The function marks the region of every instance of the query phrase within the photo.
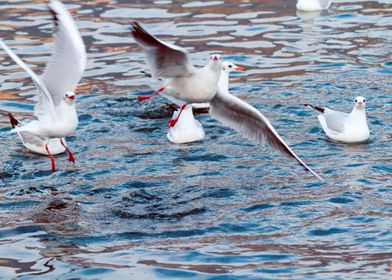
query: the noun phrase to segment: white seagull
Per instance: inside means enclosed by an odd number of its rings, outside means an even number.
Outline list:
[[[181,117],[179,117],[176,123],[173,127],[169,127],[167,134],[167,137],[170,142],[177,144],[181,144],[194,142],[203,140],[205,137],[205,133],[203,128],[199,121],[194,118],[192,106],[186,106],[181,113]],[[172,119],[176,119],[181,110],[177,110],[173,115]]]
[[[75,94],[73,91],[80,80],[86,66],[86,56],[85,47],[76,25],[71,16],[62,3],[57,0],[50,0],[49,8],[54,20],[55,26],[54,39],[55,37],[54,50],[41,79],[4,43],[0,39],[0,45],[18,65],[26,71],[32,79],[39,92],[38,101],[33,112],[37,119],[25,124],[18,121],[10,114],[9,115],[13,129],[19,136],[26,148],[34,152],[49,155],[51,160],[52,170],[56,170],[53,154],[62,153],[65,149],[69,155],[68,161],[75,163],[73,154],[66,145],[63,138],[73,134],[78,124],[78,119],[75,104]]]
[[[195,69],[188,60],[187,54],[186,50],[174,45],[166,43],[156,38],[143,29],[137,22],[133,22],[133,27],[132,34],[136,41],[143,49],[146,55],[147,61],[152,71],[153,77],[168,79],[170,89],[169,94],[174,93],[174,97],[186,104],[209,102],[211,116],[246,136],[261,145],[268,142],[271,147],[296,160],[306,169],[322,181],[322,178],[305,164],[291,149],[283,140],[276,131],[265,116],[256,109],[245,102],[229,93],[228,88],[224,89],[218,88],[218,80],[220,76],[222,65],[220,57],[212,54],[210,63],[206,67],[199,69]]]
[[[147,61],[152,72],[152,79],[162,78],[166,84],[150,95],[146,96],[139,96],[138,100],[139,102],[150,98],[161,91],[165,90],[165,95],[178,104],[181,103],[180,111],[176,118],[170,120],[169,124],[170,128],[174,126],[187,104],[208,102],[214,97],[218,89],[218,82],[221,72],[222,64],[220,55],[211,55],[209,64],[202,68],[197,68],[192,65],[188,59],[188,55],[186,50],[175,45],[164,42],[151,35],[141,27],[137,21],[132,23],[132,35],[136,41],[143,49],[146,55]]]
[[[209,103],[197,103],[187,107],[182,111],[181,115],[174,126],[169,128],[167,133],[167,137],[170,142],[178,144],[194,142],[199,141],[205,138],[205,133],[203,128],[199,121],[194,118],[193,111],[193,107],[198,109],[203,108],[209,108]],[[218,83],[218,88],[227,88],[228,92],[229,82],[229,73],[236,71],[244,71],[243,67],[235,65],[235,64],[229,61],[222,61],[222,71]],[[179,110],[173,114],[172,119],[176,119]]]
[[[299,10],[309,12],[313,11],[317,11],[321,10],[328,9],[331,3],[331,0],[298,0],[296,7]]]
[[[304,104],[304,105],[312,108],[321,113],[318,116],[319,121],[324,131],[328,137],[334,140],[342,142],[351,143],[357,143],[364,142],[368,140],[370,136],[370,132],[368,127],[365,108],[366,99],[361,96],[355,97],[355,104],[353,109],[351,113],[345,113],[337,111],[327,108],[323,108],[315,106],[308,104]]]

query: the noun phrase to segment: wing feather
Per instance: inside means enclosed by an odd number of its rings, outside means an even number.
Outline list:
[[[86,55],[85,46],[75,23],[70,14],[59,0],[51,0],[49,7],[55,23],[55,31],[54,35],[55,41],[54,49],[51,57],[47,65],[43,75],[43,80],[51,95],[55,105],[59,104],[67,91],[74,91],[82,76],[86,66]]]
[[[248,138],[262,145],[266,142],[274,149],[279,151],[288,156],[293,158],[307,170],[321,180],[324,180],[302,161],[283,140],[273,127],[267,118],[255,108],[238,98],[228,93],[217,92],[219,93],[210,101],[210,112],[211,116],[222,122],[224,124],[244,134]]]
[[[349,114],[333,110],[326,108],[324,113],[323,113],[328,129],[332,130],[339,133],[343,133],[345,130],[345,123],[349,115]]]
[[[186,50],[178,46],[161,41],[146,31],[137,21],[132,23],[132,35],[138,45],[142,47],[145,54],[147,62],[152,72],[153,78],[157,79],[160,78],[172,78],[192,74],[195,70],[188,60],[188,55]]]
[[[0,41],[0,45],[15,62],[29,75],[37,88],[40,92],[39,101],[45,109],[41,113],[36,116],[39,118],[48,117],[48,115],[51,119],[55,119],[54,103],[53,102],[52,97],[47,88],[44,82],[12,51],[1,39]]]

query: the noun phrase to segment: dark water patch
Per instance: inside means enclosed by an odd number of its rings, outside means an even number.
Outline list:
[[[382,173],[391,174],[392,172],[392,164],[382,163],[378,164],[376,164],[371,167],[374,171],[378,173]]]
[[[309,201],[286,201],[288,202],[283,202],[279,205],[284,206],[295,207],[300,206],[304,206],[313,204],[315,202]]]
[[[158,212],[140,213],[131,213],[126,211],[120,210],[114,210],[113,213],[117,216],[124,219],[147,219],[156,220],[154,219],[163,220],[161,219],[176,220],[181,219],[188,216],[193,215],[198,215],[206,212],[206,208],[202,207],[201,208],[197,208],[180,211],[173,213],[162,213]]]
[[[143,204],[150,203],[151,201],[155,202],[159,202],[162,201],[162,198],[156,195],[152,194],[151,195],[148,191],[139,188],[139,189],[131,191],[127,195],[122,198],[124,200],[131,203],[132,204],[138,203]]]
[[[204,155],[196,155],[181,157],[181,161],[192,162],[198,162],[202,161],[206,162],[223,162],[227,161],[228,157],[224,155],[218,154],[206,154]]]
[[[31,200],[30,201],[24,200],[26,201],[19,201],[3,203],[0,203],[0,209],[5,210],[11,210],[19,208],[19,209],[29,207],[35,206],[40,204],[40,202]]]
[[[137,110],[133,110],[132,109],[131,114],[137,117],[145,119],[154,119],[167,118],[171,118],[173,114],[178,108],[178,106],[174,104],[170,103],[165,103],[165,104],[158,107],[142,108],[144,109]]]
[[[23,165],[22,161],[15,161],[5,160],[7,161],[3,161],[3,162],[0,169],[0,180],[5,183],[6,178],[7,179],[11,179],[12,178],[21,172],[22,171],[20,171],[23,166]]]
[[[199,273],[192,272],[186,271],[179,269],[158,268],[157,268],[155,268],[154,271],[160,279],[160,277],[167,277],[175,279],[186,279],[191,278],[198,277]]]
[[[329,199],[329,201],[334,203],[341,204],[348,204],[354,202],[354,200],[348,198],[342,197],[336,197]]]
[[[247,212],[251,212],[263,210],[268,209],[275,207],[276,206],[270,203],[261,203],[263,204],[254,205],[243,209],[243,211]]]
[[[146,194],[148,193],[143,190],[145,188],[150,188],[159,186],[166,185],[170,183],[169,181],[165,182],[153,182],[149,181],[144,182],[140,181],[130,181],[117,186],[116,187],[116,188],[125,189],[138,189],[134,192],[132,192],[127,195],[131,197],[138,196],[142,193],[139,192]]]
[[[210,190],[203,195],[204,197],[209,198],[229,198],[235,196],[236,193],[235,190],[225,188],[221,188],[217,187],[211,190]]]
[[[87,124],[91,123],[94,119],[94,117],[92,115],[88,114],[79,114],[78,118],[81,125],[86,124]]]
[[[339,228],[330,228],[328,229],[318,229],[309,231],[309,235],[316,236],[327,236],[344,233],[348,232],[348,230],[347,229]]]
[[[42,170],[34,171],[27,173],[27,172],[22,175],[22,180],[30,180],[38,178],[49,177],[54,177],[54,174],[52,170],[51,171],[50,161],[48,158],[47,167],[48,165],[47,170]]]
[[[16,236],[32,233],[36,233],[40,231],[39,227],[30,225],[32,226],[20,226],[9,228],[4,228],[0,230],[0,238],[2,239],[11,237]]]

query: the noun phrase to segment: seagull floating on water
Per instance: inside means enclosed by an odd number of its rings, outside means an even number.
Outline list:
[[[196,103],[191,106],[187,106],[183,111],[180,117],[175,125],[168,130],[167,137],[170,142],[179,144],[182,143],[188,143],[192,142],[199,141],[205,138],[205,133],[203,128],[199,121],[194,118],[193,112],[193,108],[209,108],[209,103]],[[229,73],[235,71],[242,71],[246,70],[243,67],[235,65],[235,64],[229,61],[223,61],[221,74],[218,83],[218,88],[227,88],[228,92],[229,82]],[[176,111],[173,116],[174,120],[179,112],[179,111]]]
[[[331,3],[331,0],[298,0],[296,7],[298,10],[310,12],[311,11],[317,11],[321,10],[328,9]]]
[[[304,105],[312,108],[321,113],[318,116],[319,121],[324,131],[328,137],[334,140],[342,142],[351,143],[355,143],[364,142],[368,140],[370,136],[370,132],[367,123],[365,107],[366,100],[363,96],[358,96],[355,100],[355,104],[353,109],[351,113],[345,113],[337,111],[327,108],[323,108],[315,106],[308,104],[304,104]]]
[[[181,117],[179,117],[176,123],[173,127],[170,127],[167,133],[167,137],[170,142],[178,144],[189,143],[203,140],[205,137],[205,133],[203,128],[199,121],[194,118],[192,106],[186,106],[186,108],[182,110]],[[181,112],[178,110],[173,114],[173,119],[176,119],[178,114]]]
[[[140,47],[141,46],[146,55],[146,59],[152,72],[152,77],[167,79],[168,83],[162,90],[169,88],[168,94],[183,103],[182,110],[190,103],[196,103],[209,102],[211,116],[239,132],[244,136],[255,141],[262,146],[266,141],[274,149],[279,151],[288,156],[293,158],[307,170],[322,181],[322,178],[303,162],[282,139],[265,116],[253,107],[240,99],[230,94],[228,90],[218,87],[218,81],[221,74],[222,66],[220,56],[212,54],[209,64],[203,68],[197,69],[189,62],[186,50],[177,46],[163,42],[150,34],[135,21],[133,25],[132,35]],[[178,115],[176,121],[180,116],[181,110]]]
[[[35,106],[34,113],[37,119],[24,124],[15,119],[13,115],[9,114],[11,124],[26,148],[34,152],[42,154],[49,155],[51,160],[52,172],[56,170],[55,162],[53,155],[67,151],[69,155],[68,161],[75,163],[74,156],[66,144],[64,138],[65,137],[73,134],[78,124],[78,118],[75,105],[75,93],[73,92],[81,78],[86,65],[86,56],[85,47],[79,32],[74,21],[69,13],[61,2],[57,0],[50,0],[49,8],[54,20],[55,26],[54,39],[55,37],[54,50],[41,79],[4,43],[0,39],[0,45],[18,65],[28,73],[39,91],[38,101]]]

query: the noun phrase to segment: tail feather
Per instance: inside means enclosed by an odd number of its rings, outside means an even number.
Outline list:
[[[15,128],[19,123],[20,122],[16,119],[14,117],[11,113],[8,113],[8,116],[10,120],[10,122],[13,128]]]
[[[317,111],[322,112],[320,113],[324,113],[325,111],[325,109],[317,106],[314,106],[310,104],[302,104],[306,107],[310,107]]]

